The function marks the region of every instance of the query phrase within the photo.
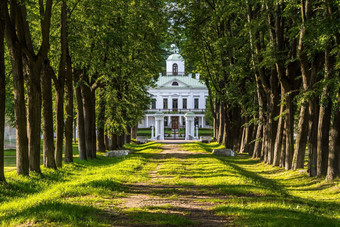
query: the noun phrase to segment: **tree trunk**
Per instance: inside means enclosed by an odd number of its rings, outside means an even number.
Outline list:
[[[282,144],[281,152],[280,157],[279,166],[282,168],[286,167],[285,166],[285,162],[286,146],[286,120],[284,120],[283,124],[284,126],[283,125],[284,130],[283,128]]]
[[[16,160],[17,174],[26,176],[29,175],[29,164],[28,149],[27,126],[26,112],[25,95],[24,79],[23,66],[23,56],[22,49],[15,31],[16,25],[11,23],[9,14],[7,9],[5,14],[6,20],[6,24],[5,35],[6,41],[11,58],[12,67],[13,83],[14,92],[15,110],[16,132]],[[12,13],[19,14],[18,8],[14,5],[11,9]]]
[[[4,169],[4,141],[5,119],[5,104],[6,93],[5,74],[5,68],[4,49],[5,51],[4,44],[5,20],[5,11],[7,6],[6,1],[1,0],[0,3],[0,104],[1,102],[0,109],[0,183],[5,182]]]
[[[340,126],[340,111],[339,106],[338,106],[334,106],[334,119],[331,130],[330,145],[329,149],[328,166],[326,179],[329,180],[334,180],[340,173],[339,169],[340,167],[339,163],[340,161],[340,132],[339,134]],[[338,102],[337,100],[338,105],[340,104],[340,98],[339,94],[340,92],[338,92]]]
[[[91,104],[92,99],[91,98],[91,91],[87,84],[88,84],[87,80],[84,80],[85,84],[82,84],[81,90],[84,109],[83,110],[84,115],[85,135],[85,139],[86,153],[88,158],[94,158],[93,155],[93,137],[92,124],[93,124],[92,120],[93,120]],[[83,76],[87,77],[86,75]]]
[[[10,54],[11,58],[12,66],[13,82],[14,92],[15,110],[16,132],[16,160],[17,174],[27,176],[29,175],[29,164],[28,149],[27,126],[25,98],[24,78],[23,71],[22,53],[20,45],[16,41],[13,37],[6,36],[6,40]]]
[[[42,77],[43,103],[42,101],[43,107],[43,162],[45,167],[48,168],[56,169],[56,166],[54,152],[55,147],[54,146],[54,138],[53,115],[53,107],[52,94],[51,73],[54,73],[49,70],[49,65],[45,64]]]
[[[326,175],[327,171],[329,147],[329,135],[330,127],[331,107],[331,103],[328,97],[327,99],[327,106],[325,106],[321,104],[319,112],[318,126],[317,135],[317,177],[321,177],[322,175]],[[324,91],[322,96],[326,96],[328,94]]]
[[[96,101],[95,94],[95,90],[91,90],[91,103],[90,103],[92,118],[91,126],[92,136],[92,158],[97,158],[96,155],[96,149],[97,151],[96,142],[96,110],[95,99]]]
[[[67,68],[65,81],[66,89],[65,95],[66,103],[65,110],[66,114],[65,127],[65,163],[72,163],[73,161],[73,107],[73,77],[71,59],[67,50]],[[64,0],[64,4],[66,4],[65,2]]]
[[[311,118],[309,120],[309,132],[308,136],[309,140],[309,156],[308,171],[310,176],[316,176],[317,174],[317,139],[318,119],[319,112],[318,102],[314,100],[309,103],[309,110]]]
[[[285,169],[287,170],[291,169],[292,160],[294,148],[294,115],[293,111],[292,94],[288,94],[286,98],[286,126],[285,130],[286,140],[285,162]],[[286,90],[285,93],[287,94]]]
[[[138,126],[138,122],[131,130],[131,135],[132,139],[136,139],[137,138]]]
[[[330,95],[330,90],[328,85],[324,85],[321,97],[320,103],[319,118],[318,124],[317,147],[317,176],[320,177],[327,174],[328,159],[329,153],[329,137],[330,125],[331,113],[332,107],[331,109],[332,101]],[[326,45],[325,52],[325,74],[324,78],[327,82],[330,79],[333,66],[333,62],[330,53],[330,47]]]
[[[219,143],[223,143],[223,137],[224,135],[227,136],[227,135],[223,133],[225,132],[225,111],[223,102],[220,102],[219,107],[219,113],[218,111],[219,118],[218,116],[219,121],[219,125],[218,129],[219,127],[217,142]]]
[[[104,91],[105,90],[101,89],[99,91],[99,107],[97,125],[97,131],[98,147],[98,151],[103,152],[105,152],[105,112],[105,96]]]
[[[87,160],[86,145],[85,146],[86,137],[85,139],[84,112],[84,107],[82,99],[81,88],[81,84],[80,86],[81,81],[79,81],[79,74],[77,71],[75,74],[75,89],[77,108],[77,121],[78,139],[78,143],[79,159],[82,160]]]
[[[243,126],[245,127],[242,127],[242,132],[241,143],[239,152],[241,153],[245,153],[244,149],[245,143],[245,139],[246,135],[244,135],[248,132],[246,132],[247,130],[247,126]],[[247,121],[246,119],[245,121]]]
[[[274,148],[273,166],[279,166],[280,162],[281,153],[282,147],[283,134],[284,124],[284,119],[282,115],[283,115],[285,107],[282,103],[281,105],[280,110],[280,115],[278,123],[278,127],[277,129],[275,143]],[[283,100],[285,95],[282,87],[281,90],[282,91],[281,98]]]
[[[308,103],[304,102],[301,107],[300,110],[299,121],[298,125],[296,143],[293,160],[292,167],[293,171],[299,168],[304,168],[304,161],[306,148],[308,131],[308,117],[309,119],[308,112]]]
[[[264,120],[264,116],[263,109],[264,103],[263,98],[261,92],[261,85],[259,79],[257,75],[255,75],[257,90],[257,96],[259,111],[258,109],[259,116],[259,120],[257,128],[257,132],[256,134],[254,150],[253,154],[253,158],[259,158],[261,157],[262,145],[262,140],[264,128],[263,124]]]
[[[29,76],[27,88],[28,121],[28,126],[27,130],[28,132],[29,154],[30,170],[41,174],[40,163],[40,153],[41,131],[41,88],[40,84],[41,72],[41,66],[37,65],[31,61],[28,66],[29,68]]]
[[[125,139],[126,143],[131,143],[131,127],[129,126],[127,126],[127,131],[128,133],[126,135],[126,141]]]
[[[62,166],[62,159],[63,147],[64,127],[64,109],[63,111],[64,103],[64,83],[60,73],[58,78],[59,84],[58,89],[56,89],[56,137],[55,158],[56,166],[59,168],[63,167]]]
[[[114,150],[117,149],[117,135],[116,134],[112,134],[111,137],[111,145],[110,143],[111,147],[110,145],[110,150]]]
[[[65,123],[65,160],[64,158],[65,163],[72,163],[73,161],[73,117],[74,113],[73,112],[73,77],[72,62],[71,57],[69,52],[68,37],[68,27],[67,14],[68,8],[66,0],[64,0],[62,4],[61,22],[63,29],[60,35],[64,36],[63,45],[63,51],[67,52],[65,54],[65,84],[66,88],[65,93],[66,104],[65,109],[66,118]]]

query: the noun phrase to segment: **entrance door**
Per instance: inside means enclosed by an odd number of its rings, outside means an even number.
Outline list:
[[[171,128],[174,129],[179,129],[179,117],[171,117],[171,121],[172,123],[171,124]]]
[[[173,99],[172,102],[172,107],[173,111],[177,111],[178,109],[178,99]]]

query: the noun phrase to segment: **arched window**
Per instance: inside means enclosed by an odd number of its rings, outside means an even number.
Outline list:
[[[173,64],[173,75],[178,75],[178,66],[175,62],[175,64]]]
[[[178,82],[174,81],[172,84],[172,86],[178,86],[179,85]]]

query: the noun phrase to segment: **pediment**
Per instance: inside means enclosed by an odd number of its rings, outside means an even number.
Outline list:
[[[159,87],[165,87],[170,88],[168,87],[177,88],[181,88],[185,87],[188,88],[193,87],[189,85],[178,79],[175,78],[165,83],[160,85]]]

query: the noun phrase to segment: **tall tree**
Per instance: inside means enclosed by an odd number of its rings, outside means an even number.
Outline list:
[[[0,111],[0,182],[4,182],[5,181],[4,170],[4,141],[5,119],[5,104],[4,106],[6,96],[5,65],[5,59],[4,55],[5,49],[4,45],[5,25],[5,21],[6,9],[7,5],[5,0],[1,0],[0,3],[0,104],[1,102]]]
[[[22,29],[22,16],[21,18],[22,12],[16,1],[13,0],[9,3],[11,4],[10,13],[6,9],[6,24],[5,33],[6,41],[9,51],[12,65],[13,83],[14,90],[15,110],[16,134],[16,161],[17,173],[21,175],[29,175],[28,141],[27,134],[27,125],[25,97],[24,77],[22,43],[24,43],[24,37]]]

